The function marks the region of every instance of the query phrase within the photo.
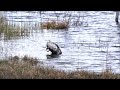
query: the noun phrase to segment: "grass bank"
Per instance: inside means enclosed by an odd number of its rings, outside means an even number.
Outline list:
[[[41,65],[41,61],[40,63],[36,58],[32,58],[27,56],[25,56],[21,58],[20,58],[17,56],[10,58],[6,60],[1,60],[0,63],[0,79],[120,79],[120,74],[115,74],[108,70],[103,72],[99,74],[97,74],[93,72],[83,71],[79,71],[67,72],[54,69],[55,68],[44,67]]]

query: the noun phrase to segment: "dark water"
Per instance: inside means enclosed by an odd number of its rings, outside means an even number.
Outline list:
[[[65,16],[72,14],[70,28],[67,30],[41,30],[39,27],[39,22],[43,21],[47,21],[51,19],[56,19],[56,15],[58,15],[60,19],[64,19],[65,12],[54,12],[39,12],[35,11],[29,12],[26,11],[22,12],[5,12],[5,14],[10,24],[18,25],[25,28],[30,30],[32,33],[27,37],[22,37],[18,39],[8,40],[6,41],[1,38],[0,43],[0,57],[3,58],[10,56],[14,56],[17,55],[23,57],[21,56],[27,55],[33,57],[39,58],[40,61],[43,61],[44,64],[48,66],[53,66],[58,69],[66,70],[87,70],[96,72],[100,72],[106,69],[106,65],[112,69],[114,73],[115,72],[119,73],[120,71],[120,27],[116,24],[114,20],[115,16],[115,12],[111,11],[90,11],[68,12]],[[46,55],[49,52],[46,52],[46,44],[48,40],[50,40],[58,44],[60,47],[63,53],[61,56],[54,58],[47,58]],[[76,21],[78,16],[80,16],[79,22],[79,26],[74,26],[74,22]]]

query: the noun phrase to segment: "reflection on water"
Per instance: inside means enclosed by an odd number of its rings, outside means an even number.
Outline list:
[[[59,58],[58,57],[60,56],[58,55],[46,55],[47,59]]]
[[[50,66],[54,66],[56,68],[66,70],[72,70],[81,69],[93,71],[98,72],[102,71],[107,68],[106,67],[106,62],[108,66],[109,65],[114,72],[120,72],[120,68],[119,64],[120,58],[120,27],[116,25],[114,21],[115,13],[111,11],[90,11],[84,12],[86,11],[76,12],[69,12],[72,13],[71,21],[71,25],[69,29],[67,30],[41,30],[40,27],[40,22],[42,19],[42,22],[46,21],[50,19],[57,19],[55,14],[51,11],[47,12],[39,12],[35,11],[33,12],[5,12],[5,14],[7,18],[9,23],[12,24],[18,25],[30,31],[30,35],[26,37],[21,37],[17,39],[15,39],[4,41],[1,37],[0,40],[0,58],[4,58],[10,56],[14,56],[16,55],[21,56],[26,55],[38,58],[46,65]],[[55,57],[47,56],[48,52],[46,52],[46,44],[48,40],[50,40],[58,44],[60,47],[63,53],[59,57]],[[75,21],[77,16],[81,16],[79,22],[82,23],[81,26],[73,26],[73,22]],[[59,12],[58,15],[59,15],[59,19],[63,19],[65,14],[63,13],[65,12]],[[66,16],[68,15],[69,17],[69,13],[67,13]]]

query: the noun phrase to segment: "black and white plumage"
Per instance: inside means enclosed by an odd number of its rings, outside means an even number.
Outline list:
[[[52,54],[50,55],[58,55],[62,54],[62,52],[58,45],[56,43],[52,42],[49,40],[47,43],[47,48],[45,49],[51,51]]]

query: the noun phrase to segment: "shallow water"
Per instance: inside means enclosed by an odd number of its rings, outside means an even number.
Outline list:
[[[41,12],[35,11],[27,12],[23,11],[25,12],[6,12],[4,13],[7,18],[9,23],[11,24],[20,26],[25,28],[32,32],[29,36],[11,40],[4,40],[1,36],[0,41],[0,58],[4,58],[9,56],[13,56],[17,55],[22,57],[23,55],[27,55],[33,57],[39,58],[40,61],[43,61],[44,64],[48,66],[53,66],[58,69],[67,70],[65,71],[74,70],[87,70],[96,72],[100,72],[106,69],[106,64],[107,62],[107,66],[111,68],[114,72],[120,73],[120,27],[116,24],[114,20],[115,16],[115,12],[111,11],[90,11],[68,12],[68,14],[66,14],[66,16],[72,13],[70,28],[67,30],[41,30],[39,24],[40,26],[39,22],[43,21],[41,22],[47,21],[50,19],[57,19],[55,15],[58,15],[60,20],[64,18],[65,12],[57,12],[54,14],[55,12],[50,11],[48,12]],[[48,58],[45,56],[49,53],[47,52],[46,51],[46,44],[48,40],[50,40],[58,44],[60,47],[62,51],[62,55],[58,57],[54,58]],[[73,25],[74,21],[76,21],[78,16],[80,16],[80,26],[75,26]]]

